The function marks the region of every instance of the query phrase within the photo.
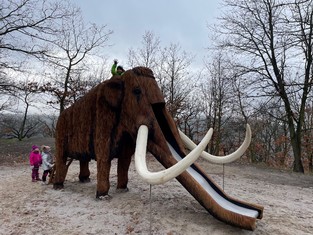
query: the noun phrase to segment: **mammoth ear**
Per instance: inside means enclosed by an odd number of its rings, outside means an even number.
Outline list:
[[[102,86],[98,94],[98,100],[101,105],[106,105],[110,107],[112,109],[117,109],[120,105],[121,104],[124,92],[124,83],[122,80],[116,79],[110,79],[102,84]]]

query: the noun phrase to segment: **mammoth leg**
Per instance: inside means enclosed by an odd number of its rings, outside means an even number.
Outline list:
[[[53,187],[55,189],[61,189],[64,187],[64,183],[67,173],[69,165],[67,165],[67,159],[63,157],[58,157],[57,155],[56,160],[55,167],[55,171]]]
[[[90,174],[89,165],[89,161],[80,161],[80,168],[79,181],[84,183],[86,182],[90,182],[90,177],[89,179]]]
[[[103,160],[105,159],[97,159],[97,187],[96,198],[100,198],[107,196],[110,186],[109,177],[111,165],[111,161],[109,159]]]
[[[134,152],[135,148],[132,146],[131,146],[127,145],[129,146],[124,146],[119,158],[118,159],[117,174],[118,176],[117,189],[123,191],[128,191],[127,185],[128,183],[128,172],[131,161],[131,158]]]

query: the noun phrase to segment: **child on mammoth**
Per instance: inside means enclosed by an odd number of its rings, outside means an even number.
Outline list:
[[[30,154],[29,159],[32,170],[32,182],[40,181],[41,179],[39,177],[39,168],[42,163],[42,157],[40,153],[39,147],[35,145],[33,145],[32,148],[32,150]]]
[[[54,164],[53,163],[53,158],[50,151],[52,149],[48,146],[44,146],[44,145],[41,147],[42,151],[42,161],[43,173],[42,178],[43,184],[46,184],[46,178],[49,173],[49,177],[51,176],[52,168]]]
[[[118,65],[120,66],[116,65],[118,64],[118,60],[115,59],[114,62],[113,66],[112,64],[111,72],[113,76],[116,75],[122,75],[125,71],[122,66]]]

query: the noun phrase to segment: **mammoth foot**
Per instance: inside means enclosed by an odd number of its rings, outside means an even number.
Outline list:
[[[130,190],[126,187],[127,188],[117,188],[116,191],[118,193],[124,193],[129,191]]]
[[[79,181],[82,183],[86,183],[90,182],[90,178],[88,176],[86,177],[79,176]]]
[[[109,200],[113,197],[109,195],[110,194],[104,193],[99,193],[97,190],[96,197],[97,199],[102,200]]]
[[[58,190],[60,190],[64,188],[64,187],[63,183],[54,183],[53,185],[53,189]]]

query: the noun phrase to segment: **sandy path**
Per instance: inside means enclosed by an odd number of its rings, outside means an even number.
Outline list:
[[[252,232],[240,229],[224,224],[213,217],[174,179],[165,184],[152,187],[152,198],[150,199],[150,186],[142,181],[136,173],[133,162],[130,169],[129,193],[118,193],[114,190],[116,182],[116,164],[114,160],[111,175],[112,186],[110,193],[113,198],[108,201],[95,200],[96,180],[95,162],[91,162],[91,182],[86,184],[78,183],[78,163],[74,161],[69,170],[64,190],[58,191],[53,190],[51,185],[46,185],[31,182],[30,169],[28,165],[0,166],[0,175],[1,179],[0,188],[0,234],[35,234],[56,235],[61,234],[74,235],[97,234],[151,234],[200,234],[264,234],[301,235],[313,233],[313,176],[289,173],[272,170],[240,165],[225,165],[224,191],[231,196],[246,201],[259,204],[265,206],[263,219],[258,221],[256,230]],[[221,166],[208,164],[207,162],[199,161],[203,168],[221,186],[223,181]],[[150,160],[150,169],[160,169],[159,164]],[[150,204],[153,212],[150,215]]]

